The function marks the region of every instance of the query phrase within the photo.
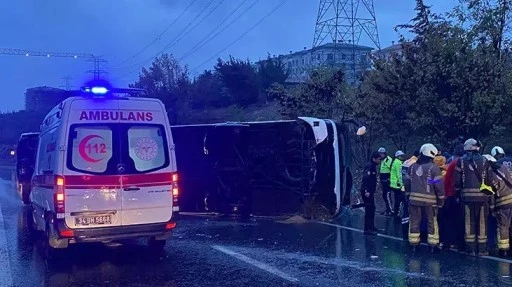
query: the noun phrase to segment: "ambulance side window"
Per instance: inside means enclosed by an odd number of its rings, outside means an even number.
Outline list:
[[[40,174],[51,172],[53,172],[54,168],[54,163],[56,159],[57,154],[56,153],[56,128],[48,131],[43,134],[40,141],[39,145],[39,149],[37,161],[37,173]]]
[[[70,133],[71,151],[71,162],[73,169],[93,173],[103,173],[107,171],[109,160],[113,157],[112,144],[112,130],[107,126],[78,126],[71,129]]]
[[[144,172],[165,167],[168,162],[168,152],[166,142],[165,133],[162,126],[153,126],[142,125],[138,126],[133,126],[128,129],[129,153],[130,158],[133,160],[135,168],[138,172]]]

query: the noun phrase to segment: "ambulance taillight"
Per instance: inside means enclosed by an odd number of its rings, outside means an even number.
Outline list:
[[[172,191],[173,207],[173,211],[178,211],[179,209],[179,196],[178,179],[178,175],[177,173],[173,173],[172,176]]]
[[[54,202],[55,211],[57,215],[57,218],[64,218],[65,208],[65,184],[64,177],[62,176],[57,176],[56,175],[55,180]]]

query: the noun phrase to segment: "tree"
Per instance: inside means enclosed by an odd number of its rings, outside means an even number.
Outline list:
[[[207,107],[225,107],[231,104],[231,99],[223,93],[223,88],[220,75],[214,71],[206,70],[195,79],[192,84],[191,95],[191,102],[192,108],[199,109],[203,109]]]
[[[249,61],[244,61],[239,59],[235,59],[231,55],[229,61],[226,62],[219,58],[215,68],[215,70],[219,75],[223,85],[225,94],[230,98],[232,103],[243,108],[257,102],[259,98],[259,90],[256,72]]]
[[[278,99],[282,107],[281,114],[288,118],[295,118],[298,116],[307,116],[325,118],[339,119],[344,118],[347,113],[345,102],[345,98],[347,91],[347,87],[343,71],[336,69],[320,69],[312,72],[309,80],[305,83],[289,89],[287,89],[282,85],[278,84],[274,84],[270,90],[270,96]]]
[[[145,89],[144,97],[149,97],[158,98],[165,104],[171,123],[175,124],[179,122],[181,116],[185,116],[186,112],[184,108],[188,102],[188,96],[190,85],[190,81],[187,67],[182,67],[176,59],[172,55],[164,54],[155,59],[149,68],[143,68],[136,83],[129,86],[132,87]]]
[[[264,95],[267,100],[274,100],[269,92],[269,90],[273,84],[284,84],[289,75],[286,68],[286,64],[282,62],[281,58],[271,58],[269,54],[267,58],[268,59],[258,62],[257,72],[259,83],[260,89],[260,93]]]
[[[356,105],[365,107],[361,111],[365,117],[381,121],[390,136],[398,147],[403,147],[413,131],[416,136],[436,141],[444,145],[461,135],[465,137],[473,137],[483,140],[490,137],[494,131],[501,128],[508,114],[501,112],[510,108],[511,99],[510,74],[507,62],[497,52],[496,37],[482,38],[482,31],[493,31],[501,29],[494,26],[497,22],[489,22],[486,15],[475,19],[475,23],[471,26],[452,21],[431,13],[429,7],[425,5],[422,0],[417,0],[417,16],[408,24],[397,27],[408,30],[415,36],[409,40],[402,37],[402,54],[387,62],[377,62],[375,70],[366,75],[360,94],[363,101]]]

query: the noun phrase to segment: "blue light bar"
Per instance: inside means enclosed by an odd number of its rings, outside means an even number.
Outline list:
[[[95,94],[99,94],[103,95],[109,92],[109,90],[107,88],[103,87],[92,87],[91,89],[91,93]]]

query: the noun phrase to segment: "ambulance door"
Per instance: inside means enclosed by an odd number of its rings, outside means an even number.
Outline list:
[[[170,168],[170,152],[166,133],[168,129],[163,125],[157,124],[127,124],[123,126],[127,151],[124,163],[128,169],[122,179],[122,195],[123,225],[147,224],[152,223],[166,222],[170,220],[172,216],[172,206],[173,174]]]
[[[119,141],[120,136],[118,119],[108,117],[111,111],[115,112],[117,107],[117,101],[95,102],[93,107],[90,101],[82,100],[73,103],[74,112],[69,116],[73,122],[68,128],[68,145],[65,162],[66,168],[64,176],[66,223],[70,228],[91,228],[121,226],[122,222],[121,177],[119,173],[119,164],[121,152]],[[98,121],[97,113],[107,113]],[[81,122],[74,119],[73,115],[80,115]]]

